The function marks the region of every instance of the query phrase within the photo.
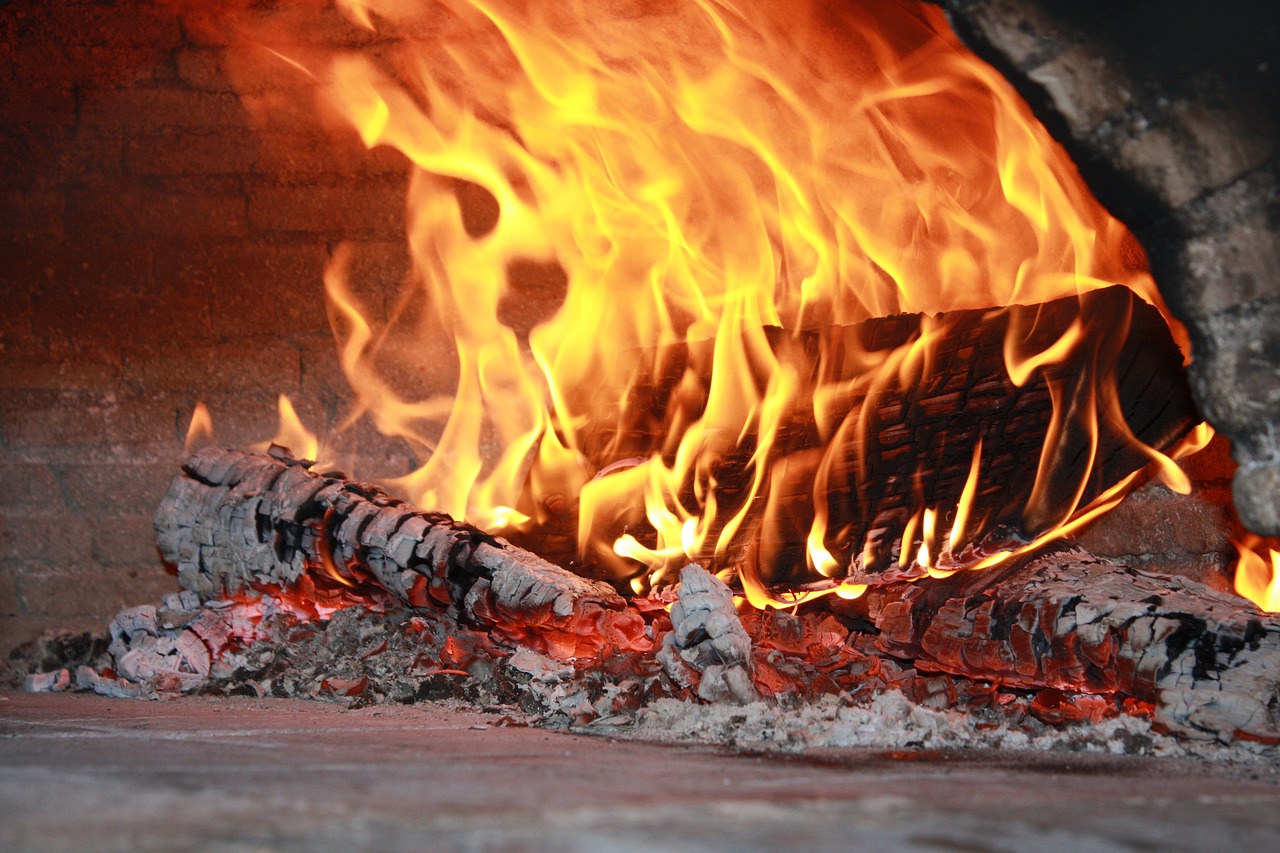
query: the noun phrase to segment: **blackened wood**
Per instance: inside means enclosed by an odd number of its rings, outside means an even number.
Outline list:
[[[887,653],[912,659],[919,670],[943,672],[1030,690],[1050,688],[1072,693],[1117,694],[1153,703],[1157,721],[1178,733],[1228,742],[1235,737],[1280,743],[1280,618],[1258,611],[1251,603],[1185,578],[1154,575],[1074,549],[1060,550],[998,569],[959,573],[948,578],[874,589],[853,606],[866,609],[880,633],[876,645]]]
[[[632,648],[645,645],[642,618],[624,610],[624,600],[608,585],[578,577],[481,530],[440,513],[424,512],[390,496],[377,486],[319,474],[277,448],[268,456],[208,447],[194,454],[175,477],[156,514],[155,527],[161,556],[176,565],[181,585],[206,599],[265,586],[291,588],[308,572],[313,579],[335,574],[350,585],[372,584],[416,607],[452,607],[462,619],[524,635],[541,632],[544,646],[564,656],[587,654],[605,648]]]
[[[1083,505],[1150,461],[1128,438],[1130,432],[1147,445],[1167,452],[1201,420],[1190,394],[1180,352],[1159,312],[1124,287],[1116,286],[1074,297],[998,311],[966,310],[930,317],[906,314],[795,335],[769,330],[774,356],[795,366],[807,389],[852,378],[869,361],[885,357],[928,334],[932,340],[931,356],[900,377],[893,375],[869,397],[865,388],[823,404],[831,407],[830,477],[819,476],[825,440],[814,417],[812,394],[798,394],[798,405],[784,417],[777,446],[767,457],[771,473],[765,490],[755,497],[741,539],[764,577],[776,581],[803,580],[807,537],[818,507],[825,507],[829,520],[827,546],[843,566],[861,557],[867,540],[876,544],[874,556],[857,570],[868,580],[893,578],[901,539],[910,517],[926,506],[948,514],[957,504],[981,440],[981,475],[969,529],[972,539],[991,533],[1023,542],[1064,519],[1078,487]],[[618,424],[598,417],[579,432],[579,445],[597,472],[623,460],[659,456],[671,464],[677,444],[671,435],[703,414],[708,400],[712,344],[667,349],[641,370]],[[577,518],[568,495],[551,508],[531,494],[521,507],[539,522],[532,530],[506,534],[524,546],[565,565],[576,557]],[[755,444],[751,439],[713,459],[718,511],[711,528],[717,531],[745,505]],[[1005,344],[1012,327],[1021,354],[1046,350],[1078,322],[1086,336],[1062,361],[1041,368],[1019,387],[1006,371]],[[613,577],[628,568],[606,548],[582,556],[582,571]],[[624,530],[644,540],[645,518],[638,500],[635,511],[595,537],[609,544]],[[1032,495],[1046,440],[1054,450],[1045,459],[1046,492]],[[1082,422],[1092,423],[1099,411],[1096,455],[1092,453]],[[742,562],[743,550],[720,556],[700,555],[711,564]],[[786,508],[767,522],[760,521],[770,500]],[[756,385],[762,392],[768,379],[767,365],[757,365]],[[604,399],[588,410],[614,411]],[[1054,422],[1055,394],[1064,418]],[[691,482],[684,503],[696,506]]]

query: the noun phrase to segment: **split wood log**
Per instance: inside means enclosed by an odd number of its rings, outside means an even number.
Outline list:
[[[485,532],[440,513],[426,512],[393,498],[377,486],[314,472],[280,447],[265,455],[208,447],[192,455],[172,482],[154,518],[158,547],[165,560],[176,565],[181,585],[206,599],[267,586],[290,588],[308,572],[335,575],[348,584],[371,583],[417,608],[454,608],[459,617],[563,657],[590,655],[607,648],[647,649],[642,617],[625,609],[625,601],[607,584],[581,578]]]
[[[750,554],[701,555],[705,563],[758,563],[762,577],[777,584],[804,580],[806,542],[817,511],[826,514],[827,548],[843,566],[856,562],[860,583],[895,581],[900,543],[912,517],[925,507],[937,510],[948,527],[977,453],[981,470],[970,518],[969,538],[978,542],[985,533],[1023,542],[1062,521],[1078,499],[1081,506],[1151,461],[1132,439],[1166,452],[1200,422],[1176,343],[1159,312],[1121,285],[1074,297],[1002,310],[964,310],[938,315],[905,314],[793,335],[770,329],[770,344],[778,361],[794,366],[806,393],[798,393],[763,464],[770,468],[766,485],[753,499],[739,539]],[[672,464],[676,445],[671,435],[700,417],[708,404],[713,345],[677,346],[644,359],[619,424],[597,418],[580,431],[578,445],[597,472],[658,455]],[[529,549],[566,564],[575,558],[578,523],[572,497],[556,497],[551,508],[530,494],[520,508],[538,520],[535,529],[507,535]],[[716,483],[716,512],[710,540],[744,507],[758,459],[755,439],[749,436],[702,467]],[[1075,344],[1016,384],[1007,367],[1007,350],[1029,355],[1046,351],[1075,331],[1083,332]],[[595,537],[609,546],[624,529],[644,541],[645,514],[638,500],[636,509]],[[628,569],[607,547],[587,556],[583,572],[616,577]],[[873,386],[856,379],[877,366],[890,367]],[[769,376],[769,366],[761,364],[753,378],[762,393]],[[819,403],[813,390],[846,386],[844,396],[824,392]],[[682,502],[696,507],[695,487],[689,482]],[[605,404],[588,411],[618,411]]]
[[[876,645],[887,653],[912,659],[921,671],[939,671],[1026,689],[1128,696],[1154,704],[1156,721],[1182,735],[1230,742],[1234,737],[1280,744],[1280,618],[1258,611],[1251,603],[1185,578],[1154,575],[1072,548],[1042,555],[1010,567],[959,573],[945,579],[873,589],[861,603],[880,632]]]

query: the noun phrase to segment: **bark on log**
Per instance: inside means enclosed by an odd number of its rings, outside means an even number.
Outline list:
[[[1071,693],[1121,694],[1154,704],[1157,722],[1180,734],[1229,742],[1236,737],[1280,744],[1280,619],[1261,612],[1245,600],[1185,578],[1153,575],[1075,549],[1053,552],[1007,568],[958,573],[946,579],[873,590],[862,603],[880,632],[876,646],[892,655],[913,658],[918,669],[939,671],[1029,689],[1051,688]]]
[[[576,576],[504,541],[440,513],[425,512],[389,496],[376,486],[320,474],[276,448],[271,456],[208,447],[194,454],[173,481],[154,518],[157,540],[163,559],[176,565],[181,585],[207,599],[264,585],[290,588],[308,571],[323,573],[326,562],[351,583],[369,582],[415,607],[453,607],[459,616],[565,657],[593,654],[605,648],[647,648],[642,617],[625,610],[625,602],[609,585]]]
[[[823,403],[833,423],[830,476],[819,474],[825,442],[815,418],[811,396],[799,395],[800,407],[784,416],[776,449],[770,453],[771,479],[748,512],[757,522],[769,501],[785,508],[748,536],[765,577],[777,583],[805,580],[788,569],[805,566],[805,544],[818,506],[826,504],[829,549],[843,565],[862,554],[867,540],[877,544],[872,561],[859,567],[864,580],[894,580],[898,545],[912,515],[924,507],[948,511],[956,507],[981,440],[981,474],[969,529],[1024,540],[1062,520],[1079,488],[1083,505],[1150,461],[1129,441],[1129,432],[1148,445],[1167,452],[1201,420],[1190,394],[1180,352],[1159,312],[1120,285],[1067,299],[995,312],[966,309],[937,316],[901,315],[790,337],[775,329],[771,341],[777,358],[795,365],[808,386],[847,380],[872,362],[930,335],[932,355],[868,393],[866,387]],[[629,458],[674,457],[673,431],[699,417],[708,403],[711,344],[704,347],[674,347],[636,380],[621,424],[596,420],[581,431],[579,444],[597,471]],[[527,548],[565,564],[576,557],[577,517],[562,498],[553,511],[530,495],[521,508],[539,521],[534,530],[507,534]],[[718,530],[745,502],[755,447],[750,439],[715,462]],[[1011,329],[1022,354],[1045,351],[1078,323],[1086,335],[1061,361],[1043,366],[1017,386],[1006,368],[1005,345]],[[587,557],[583,571],[614,576],[625,569],[606,549]],[[625,529],[643,540],[643,508],[601,535],[603,542]],[[1082,422],[1092,423],[1097,409],[1098,438],[1094,454]],[[1032,495],[1041,465],[1048,491]],[[1041,451],[1052,429],[1051,451],[1042,462]],[[741,563],[741,551],[723,559]],[[696,505],[690,484],[686,505]],[[756,377],[762,391],[768,376]]]

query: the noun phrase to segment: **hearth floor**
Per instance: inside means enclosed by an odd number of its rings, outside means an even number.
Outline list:
[[[644,744],[522,727],[510,718],[432,705],[353,709],[305,701],[191,698],[157,702],[108,700],[92,696],[0,693],[0,850],[355,850],[388,851],[455,850],[754,850],[797,849],[986,851],[1280,850],[1280,767],[1052,753],[831,750],[794,755],[750,755],[717,748]]]

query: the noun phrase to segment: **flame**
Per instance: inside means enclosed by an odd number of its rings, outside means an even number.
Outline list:
[[[1260,537],[1250,534],[1243,541],[1235,543],[1238,551],[1238,558],[1234,580],[1234,587],[1237,594],[1251,601],[1264,611],[1270,613],[1280,613],[1280,552]],[[1264,557],[1259,551],[1265,548],[1269,555]]]
[[[1090,477],[1103,420],[1181,489],[1187,481],[1172,459],[1132,437],[1105,374],[1049,383],[1055,409],[1027,510],[1033,540],[992,553],[967,552],[990,520],[976,507],[993,488],[980,434],[956,505],[924,506],[924,466],[915,468],[917,502],[892,529],[875,527],[857,542],[825,497],[865,473],[867,461],[845,455],[870,440],[877,401],[937,375],[938,347],[955,328],[944,313],[986,308],[1004,330],[1004,366],[1017,387],[1123,337],[1127,318],[1089,316],[1084,296],[1119,282],[1157,308],[1162,305],[1136,240],[1090,196],[1072,164],[1000,75],[963,49],[935,5],[894,2],[750,4],[726,0],[665,4],[530,3],[513,0],[342,0],[336,6],[354,26],[382,34],[376,54],[317,48],[294,60],[287,45],[268,48],[316,79],[322,101],[371,147],[393,147],[411,164],[407,238],[414,262],[399,303],[423,305],[413,344],[395,339],[407,323],[376,323],[347,280],[351,249],[340,246],[325,277],[330,315],[356,403],[347,423],[369,416],[383,433],[404,437],[428,461],[394,486],[422,505],[516,533],[551,523],[564,501],[575,501],[579,557],[644,591],[688,561],[708,557],[741,564],[744,593],[757,606],[787,606],[821,593],[855,597],[866,588],[858,567],[894,564],[903,576],[945,575],[965,566],[989,566],[1076,528],[1117,502],[1136,475],[1092,498]],[[431,350],[443,338],[456,348],[456,393],[447,397],[410,395],[381,366],[390,351]],[[778,485],[795,482],[809,491],[798,559],[819,582],[794,592],[775,592],[768,567],[787,549],[765,536],[804,499]],[[918,330],[897,346],[866,347],[829,331],[901,313],[923,313]],[[1081,316],[1048,344],[1027,349],[1042,320],[1030,305],[1080,297]],[[791,443],[798,423],[810,423],[821,442],[797,451]],[[1086,461],[1076,480],[1059,482],[1068,450]],[[281,416],[295,442],[304,431],[282,396]],[[530,320],[534,296],[553,305]]]
[[[210,411],[203,402],[197,402],[193,410],[184,441],[184,453],[189,455],[198,449],[211,443],[213,439],[213,424]]]
[[[278,398],[278,430],[272,440],[253,447],[254,450],[264,451],[273,444],[289,449],[296,458],[318,462],[320,454],[320,442],[316,435],[303,424],[288,396],[281,393]]]

